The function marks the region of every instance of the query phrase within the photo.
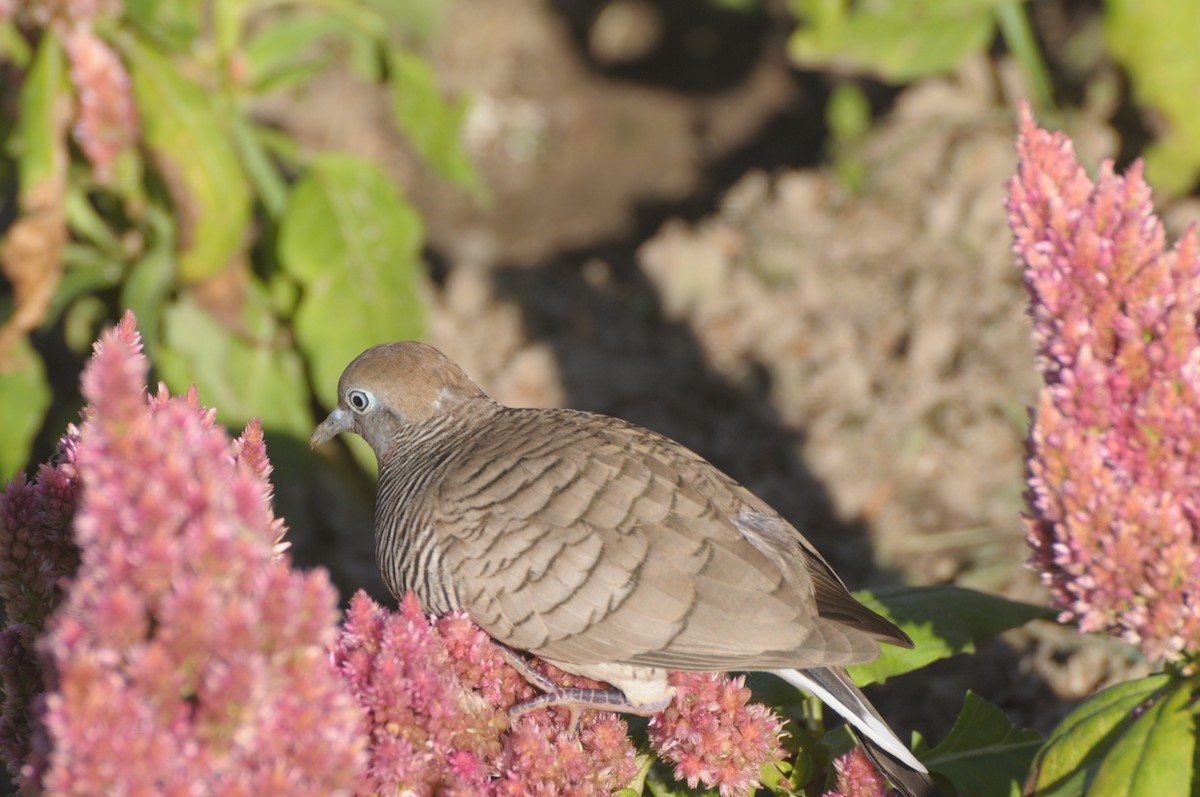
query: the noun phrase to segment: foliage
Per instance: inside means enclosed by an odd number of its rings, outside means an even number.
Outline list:
[[[26,334],[62,323],[69,345],[86,346],[98,324],[127,307],[138,313],[148,354],[173,390],[195,383],[202,398],[221,405],[226,423],[237,425],[259,416],[267,430],[307,437],[314,396],[328,400],[332,368],[378,340],[420,337],[424,323],[417,282],[423,229],[417,214],[378,165],[351,156],[308,156],[255,112],[267,96],[286,92],[297,96],[334,63],[350,63],[357,79],[382,85],[391,93],[397,124],[432,170],[478,195],[482,186],[457,141],[466,101],[442,98],[424,61],[395,43],[430,27],[430,3],[387,4],[368,0],[303,0],[293,3],[243,0],[206,4],[159,0],[82,3],[35,0],[15,7],[0,2],[0,62],[6,85],[21,87],[0,126],[4,152],[0,172],[16,176],[18,205],[0,254],[15,300],[0,331],[0,417],[19,419],[18,432],[0,438],[0,477],[21,468],[50,401],[43,365],[24,341]]]
[[[886,2],[852,2],[848,0],[791,0],[791,10],[801,23],[789,39],[789,53],[794,63],[807,68],[829,68],[845,73],[866,74],[897,84],[952,70],[969,54],[985,51],[990,46],[998,27],[1024,69],[1041,107],[1053,108],[1048,77],[1021,2],[1014,0],[897,0]]]
[[[1171,194],[1184,194],[1195,186],[1200,174],[1200,54],[1195,46],[1196,32],[1200,30],[1200,5],[1188,0],[1156,0],[1135,2],[1131,0],[1107,0],[1104,28],[1112,56],[1128,73],[1134,99],[1149,117],[1155,139],[1144,152],[1147,177],[1157,188]]]
[[[1022,70],[1036,110],[1053,118],[1057,108],[1048,72],[1022,1],[1016,0],[900,0],[882,2],[852,2],[848,0],[791,0],[792,12],[800,23],[788,42],[792,61],[803,67],[871,77],[898,84],[952,71],[969,55],[987,52],[998,33]],[[1128,75],[1132,101],[1139,107],[1152,139],[1144,153],[1148,182],[1170,195],[1184,195],[1200,180],[1200,53],[1194,45],[1200,25],[1200,6],[1190,0],[1106,0],[1100,16],[1109,55]],[[831,117],[831,131],[835,144],[840,143]]]

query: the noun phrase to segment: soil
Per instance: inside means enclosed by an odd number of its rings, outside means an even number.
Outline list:
[[[834,77],[792,69],[784,44],[793,21],[781,1],[750,12],[720,10],[717,3],[559,0],[457,0],[427,52],[446,90],[474,96],[466,140],[493,196],[485,205],[427,174],[391,129],[384,97],[341,76],[328,77],[282,117],[309,147],[351,149],[380,159],[399,175],[428,223],[430,342],[444,350],[500,402],[524,406],[571,406],[616,415],[670,435],[695,449],[772,503],[824,552],[852,587],[952,582],[1043,604],[1047,595],[1023,564],[1023,457],[1028,408],[1037,389],[1022,286],[1005,220],[1005,184],[1014,171],[1015,103],[1026,92],[1003,56],[977,56],[950,75],[899,90],[863,82],[878,118],[864,140],[833,151],[823,120]],[[1037,623],[983,649],[889,683],[871,693],[887,716],[938,741],[952,725],[966,687],[1001,705],[1015,722],[1047,732],[1075,699],[1145,667],[1117,644]],[[370,580],[371,555],[358,510],[326,544],[344,546],[335,572],[344,588]],[[1102,109],[1085,107],[1072,122],[1076,145],[1092,162],[1117,150]],[[850,165],[865,176],[857,185],[843,178]]]

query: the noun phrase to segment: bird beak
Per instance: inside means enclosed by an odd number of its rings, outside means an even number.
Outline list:
[[[315,430],[310,440],[310,447],[314,448],[332,439],[340,433],[350,431],[353,423],[353,416],[348,412],[340,408],[335,408],[329,415]]]

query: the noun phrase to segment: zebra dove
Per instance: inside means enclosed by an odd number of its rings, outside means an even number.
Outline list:
[[[843,666],[875,659],[881,642],[912,647],[902,630],[856,601],[824,559],[794,527],[750,491],[678,442],[615,418],[566,409],[514,409],[491,400],[459,367],[435,349],[413,341],[373,346],[349,364],[339,381],[337,406],[311,437],[314,448],[343,432],[356,432],[369,443],[380,463],[374,550],[386,584],[397,598],[411,589],[432,614],[461,609],[501,645],[539,657],[568,672],[611,684],[615,690],[566,689],[536,678],[544,693],[518,709],[551,704],[653,715],[672,700],[668,671],[769,671],[820,698],[849,722],[889,777],[909,795],[933,793],[923,767],[849,678]]]

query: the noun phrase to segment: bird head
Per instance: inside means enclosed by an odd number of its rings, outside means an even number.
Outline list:
[[[315,430],[309,444],[315,448],[343,432],[354,432],[364,438],[378,454],[392,447],[403,429],[428,423],[472,399],[488,400],[482,390],[454,363],[433,347],[418,342],[406,341],[381,344],[366,350],[347,366],[339,381],[337,406]]]

